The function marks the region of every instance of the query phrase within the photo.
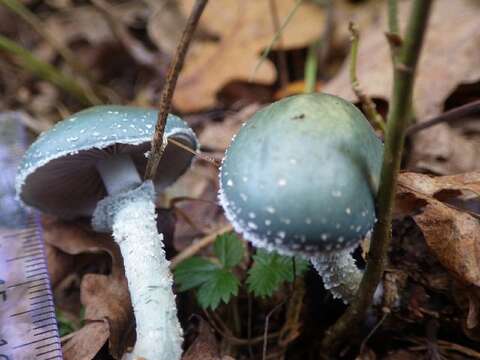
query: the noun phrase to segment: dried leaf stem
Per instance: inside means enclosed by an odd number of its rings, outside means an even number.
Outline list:
[[[357,329],[371,303],[374,292],[382,276],[386,260],[391,237],[391,223],[394,198],[407,125],[411,104],[416,67],[419,57],[432,3],[432,0],[415,0],[412,5],[411,11],[402,46],[399,50],[398,61],[394,68],[393,92],[388,116],[384,155],[377,201],[377,211],[378,221],[375,227],[371,243],[367,266],[355,299],[346,311],[326,333],[322,343],[324,354],[333,354],[350,333]]]
[[[183,66],[187,51],[195,30],[208,0],[196,0],[177,48],[175,56],[170,66],[165,85],[162,92],[160,101],[158,117],[154,135],[151,144],[151,150],[146,168],[145,179],[153,179],[164,151],[164,131],[168,114],[171,107],[171,102],[179,74]]]
[[[380,129],[384,135],[385,131],[385,122],[382,116],[377,112],[375,104],[370,97],[362,89],[357,77],[357,63],[359,39],[359,33],[358,29],[354,23],[350,21],[349,27],[351,38],[350,61],[350,80],[352,89],[362,106],[368,118],[375,128]]]

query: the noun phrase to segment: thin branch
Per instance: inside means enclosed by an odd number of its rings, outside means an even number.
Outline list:
[[[283,48],[283,43],[281,35],[278,40],[279,48],[277,52],[277,59],[279,63],[279,75],[281,87],[284,88],[288,85],[289,81],[288,69],[287,62],[286,54]],[[280,23],[278,14],[278,10],[276,0],[269,0],[269,4],[270,12],[273,24],[273,28],[275,33],[280,33]]]
[[[116,38],[123,46],[136,62],[143,66],[147,66],[158,72],[162,68],[158,63],[157,54],[148,49],[139,41],[131,35],[127,28],[115,15],[115,9],[107,2],[103,0],[90,0],[96,8],[97,8],[108,24],[113,34]]]
[[[395,65],[393,88],[390,111],[388,116],[384,155],[376,206],[378,221],[375,227],[371,242],[367,266],[358,291],[354,300],[346,311],[327,332],[322,342],[322,347],[325,353],[334,353],[351,332],[357,330],[371,303],[374,292],[383,274],[391,237],[391,225],[393,205],[408,119],[409,118],[416,67],[428,21],[432,0],[415,0],[412,5],[410,16],[406,31],[404,44],[400,50],[397,67]]]
[[[437,116],[413,125],[409,126],[407,130],[407,136],[413,135],[421,131],[441,123],[448,123],[465,117],[471,115],[475,114],[480,113],[480,100],[477,100],[470,103],[457,107]]]
[[[193,256],[201,250],[214,242],[217,236],[233,230],[233,227],[230,225],[226,225],[217,230],[194,243],[190,245],[177,255],[171,260],[170,269],[173,270],[178,264],[187,259]]]
[[[200,150],[195,151],[190,148],[179,141],[177,141],[174,139],[168,139],[167,142],[171,143],[180,148],[192,154],[196,157],[211,164],[217,168],[219,167],[221,162],[218,160],[201,152]]]
[[[298,10],[303,0],[297,0],[294,6],[287,16],[282,24],[278,30],[275,34],[271,42],[267,48],[263,52],[259,60],[254,68],[248,82],[253,82],[256,73],[260,67],[266,59],[268,55],[271,51],[274,46],[276,45],[280,38],[282,33]]]
[[[166,82],[161,95],[158,117],[154,135],[151,144],[151,149],[146,168],[145,179],[153,179],[157,169],[165,148],[164,133],[166,122],[171,106],[171,102],[179,74],[182,68],[188,48],[202,13],[209,0],[196,0],[193,8],[181,38],[167,76]]]
[[[351,35],[350,64],[350,76],[351,86],[353,91],[360,102],[368,118],[375,128],[380,129],[384,135],[385,132],[385,122],[382,116],[377,112],[375,104],[370,97],[362,89],[357,77],[357,63],[359,39],[359,33],[358,29],[354,23],[350,21],[349,28]]]

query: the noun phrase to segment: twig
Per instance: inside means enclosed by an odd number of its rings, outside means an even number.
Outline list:
[[[164,131],[168,114],[171,107],[171,102],[179,74],[183,66],[186,54],[194,32],[208,0],[196,0],[193,8],[177,48],[175,56],[170,66],[167,77],[161,96],[158,117],[154,135],[151,144],[151,149],[146,168],[145,179],[153,179],[164,151]]]
[[[180,142],[170,138],[166,141],[170,143],[171,143],[180,148],[192,154],[196,157],[207,162],[208,162],[218,168],[220,165],[220,161],[203,153],[198,150],[197,151],[193,150],[187,146]]]
[[[262,360],[265,360],[267,357],[268,334],[269,324],[270,317],[274,314],[273,313],[283,306],[285,303],[285,301],[282,301],[282,302],[276,305],[267,315],[265,321],[264,332],[263,339]]]
[[[100,12],[107,22],[112,32],[115,36],[136,62],[143,66],[147,66],[160,73],[163,68],[158,62],[158,54],[153,52],[146,48],[143,44],[130,34],[127,28],[114,14],[114,8],[105,1],[103,0],[90,0]]]
[[[201,239],[190,245],[177,255],[171,260],[170,269],[173,270],[180,263],[186,259],[194,255],[202,249],[211,244],[215,241],[216,237],[222,234],[233,230],[232,225],[226,225],[217,230]]]
[[[280,34],[278,41],[279,47],[277,54],[277,59],[279,63],[279,74],[280,84],[283,89],[288,85],[289,78],[286,55],[285,51],[283,49],[283,42]],[[274,32],[281,34],[280,29],[280,24],[277,7],[276,0],[269,0],[269,4],[270,12],[273,24]]]
[[[283,31],[289,23],[301,5],[303,0],[297,0],[294,6],[287,16],[282,24],[274,36],[268,47],[264,50],[259,60],[253,70],[249,80],[251,82],[253,81],[256,73],[265,60],[272,49],[278,42]]]
[[[353,22],[348,23],[351,36],[350,65],[350,78],[352,90],[362,105],[363,109],[367,115],[367,117],[375,127],[385,133],[385,122],[382,116],[377,112],[375,103],[372,100],[362,89],[357,78],[357,63],[359,39],[359,31]]]
[[[91,84],[93,81],[89,72],[82,64],[78,62],[74,53],[70,49],[59,42],[46,29],[43,23],[38,19],[36,15],[29,10],[25,5],[16,0],[0,0],[0,3],[15,13],[26,22],[56,50],[69,66],[73,70],[84,78],[87,83],[84,91],[89,100],[93,104],[100,104],[102,102],[93,89],[96,87]]]
[[[418,61],[432,3],[432,0],[415,0],[412,5],[409,21],[406,30],[404,43],[400,51],[397,65],[394,72],[393,91],[387,125],[383,163],[381,173],[379,190],[376,203],[378,220],[374,229],[366,269],[358,291],[354,300],[346,311],[327,332],[322,342],[322,348],[327,354],[335,351],[351,332],[357,329],[371,303],[374,292],[382,276],[387,256],[391,235],[391,227],[392,211],[398,176],[403,149],[406,129],[412,97],[416,66]]]
[[[0,50],[8,53],[14,56],[18,60],[21,67],[42,79],[50,82],[66,92],[73,96],[79,101],[85,105],[92,105],[94,104],[87,91],[72,78],[61,72],[51,65],[39,59],[28,50],[22,47],[6,37],[0,35]]]
[[[480,100],[477,100],[470,103],[457,107],[437,116],[413,125],[409,126],[407,130],[407,136],[413,135],[421,131],[441,123],[447,122],[446,123],[463,118],[463,117],[478,113],[480,112]]]

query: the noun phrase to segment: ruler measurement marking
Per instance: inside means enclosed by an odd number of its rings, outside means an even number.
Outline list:
[[[48,272],[46,271],[41,270],[43,271],[39,273],[26,276],[26,278],[30,278],[41,275],[47,275],[47,280],[48,278]]]
[[[30,295],[31,294],[38,293],[44,291],[48,291],[48,294],[51,294],[50,290],[47,288],[45,289],[41,289],[32,291],[30,290],[28,291]]]
[[[48,317],[31,322],[34,324],[39,323],[43,321],[54,319],[56,320],[55,316],[52,316]]]
[[[25,314],[49,307],[54,307],[54,305],[50,304],[48,305],[36,308],[21,312],[10,315],[10,317],[13,317]],[[37,315],[32,315],[35,316],[39,316]]]
[[[12,258],[6,260],[7,262],[11,262],[16,260],[25,259],[23,258],[28,258],[34,255],[36,256],[37,255],[42,255],[42,252],[37,252],[37,253],[26,255],[24,255]],[[42,257],[38,258],[36,259],[42,259],[40,258]],[[26,262],[28,262],[27,260]]]
[[[20,283],[19,283],[12,285],[8,286],[7,289],[8,289],[20,286],[27,285],[34,282],[39,281],[45,280],[45,278],[39,278],[41,279],[36,279]]]
[[[45,327],[55,325],[56,327],[57,323],[58,322],[52,322],[54,323],[50,323],[39,326],[32,328],[32,330],[37,330]]]
[[[32,285],[27,288],[30,289],[31,289],[43,286],[47,286],[45,289],[46,290],[48,290],[48,282],[47,283],[43,283],[35,285]],[[39,280],[49,280],[44,278],[42,279]]]
[[[42,303],[51,302],[51,299],[46,299],[46,300],[35,302],[30,304],[31,306],[40,304]]]
[[[58,341],[57,341],[50,343],[37,346],[34,348],[37,350],[53,345],[59,345]]]
[[[25,263],[30,263],[35,261],[39,261],[39,260],[43,262],[44,261],[43,256],[43,250],[42,252],[34,254],[29,255],[30,259],[29,260],[25,260]]]
[[[23,230],[15,230],[8,232],[2,232],[1,235],[2,237],[7,239],[12,238],[17,239],[22,236],[29,235],[33,235],[37,233],[37,230],[31,227],[28,228]]]
[[[37,243],[39,243],[37,238],[38,237],[34,236],[30,238],[27,238],[23,239],[22,244],[25,245]]]
[[[43,249],[43,247],[41,243],[35,242],[36,243],[27,244],[22,246],[22,247],[25,251],[29,250],[31,251],[33,249],[38,251]]]
[[[43,335],[43,334],[52,332],[53,331],[57,331],[54,329],[50,329],[52,330],[47,330],[33,335],[36,336]]]
[[[25,346],[34,344],[42,341],[47,340],[54,338],[56,338],[60,339],[58,335],[54,335],[52,336],[40,339],[26,343],[18,345],[13,347],[13,349],[17,349]]]
[[[35,317],[44,315],[49,314],[53,314],[55,317],[55,311],[53,310],[49,310],[51,311],[47,311],[40,314],[32,315],[32,317]],[[45,320],[44,318],[42,321]],[[52,307],[54,307],[53,304]]]
[[[34,271],[43,270],[47,270],[48,272],[48,269],[46,265],[44,264],[38,264],[43,266],[38,266],[37,268],[29,269],[30,270],[25,270],[25,272],[30,274],[36,272]]]
[[[25,264],[25,268],[36,266],[40,265],[44,265],[45,267],[45,263],[43,260],[37,263],[26,265]],[[36,269],[39,269],[37,268],[33,268],[32,271]]]
[[[51,353],[57,351],[61,351],[58,348],[56,349],[52,349],[45,352],[40,353],[36,354],[37,357]],[[51,357],[48,359],[58,358],[58,356],[54,356],[56,357]]]
[[[41,295],[30,297],[29,300],[31,300],[44,297],[49,296],[51,300],[52,299],[53,301],[53,298],[51,294],[49,293],[47,294]]]

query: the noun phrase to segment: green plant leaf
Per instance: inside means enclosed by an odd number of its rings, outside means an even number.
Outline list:
[[[180,291],[184,291],[196,288],[198,289],[197,295],[197,299],[200,305],[204,308],[210,308],[215,309],[219,305],[221,301],[228,303],[232,295],[237,295],[239,286],[239,279],[232,273],[230,269],[223,268],[221,265],[202,257],[193,257],[184,261],[178,265],[174,272],[176,282],[179,286]]]
[[[214,246],[214,253],[226,269],[227,268],[232,268],[240,263],[244,255],[244,247],[242,242],[235,234],[231,233],[227,233],[218,236],[215,241]]]
[[[209,280],[201,285],[198,291],[197,296],[199,304],[204,308],[208,308],[209,307],[213,309],[217,308],[221,301],[228,303],[232,295],[235,296],[238,294],[239,282],[238,278],[231,272],[225,269],[218,269],[213,273]]]
[[[255,296],[262,297],[270,296],[285,282],[291,282],[294,280],[293,265],[293,258],[291,257],[282,256],[276,253],[270,253],[264,250],[257,250],[257,253],[253,257],[254,262],[248,273],[247,282],[248,288]],[[295,258],[295,271],[297,276],[301,276],[308,268],[308,263],[306,260],[299,258]]]
[[[220,269],[220,265],[216,264],[209,260],[204,258],[195,256],[185,260],[178,265],[174,272],[175,282],[180,285],[179,290],[184,291],[197,287],[208,281],[212,278],[214,272]]]

